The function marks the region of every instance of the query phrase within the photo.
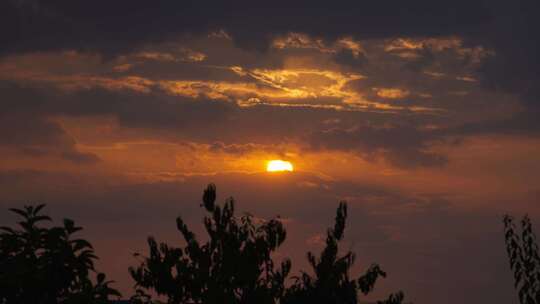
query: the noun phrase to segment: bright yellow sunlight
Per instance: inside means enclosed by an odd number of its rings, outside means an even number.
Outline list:
[[[267,163],[267,172],[278,172],[287,171],[292,172],[293,170],[293,166],[290,162],[281,160],[272,160]]]

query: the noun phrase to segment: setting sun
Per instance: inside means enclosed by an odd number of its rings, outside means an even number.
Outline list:
[[[293,166],[290,162],[281,160],[272,160],[268,162],[267,167],[267,171],[270,172],[291,171],[289,172],[293,171]]]

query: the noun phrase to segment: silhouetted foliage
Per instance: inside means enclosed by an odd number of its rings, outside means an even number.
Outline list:
[[[23,218],[19,223],[20,230],[8,227],[0,227],[0,303],[4,304],[21,303],[45,304],[54,303],[110,303],[109,297],[121,295],[109,286],[111,282],[106,280],[104,273],[98,273],[95,285],[90,278],[90,273],[95,272],[94,262],[97,258],[90,243],[84,239],[72,238],[74,234],[82,229],[69,219],[64,219],[63,226],[56,226],[48,228],[39,225],[43,222],[51,221],[51,218],[40,213],[45,205],[27,206],[22,209],[9,209]]]
[[[510,266],[514,274],[515,288],[519,290],[519,294],[520,304],[536,304],[540,303],[540,258],[538,252],[538,247],[535,235],[532,229],[532,225],[529,217],[525,216],[521,222],[521,233],[517,232],[513,218],[507,214],[504,218],[506,248],[510,262]]]
[[[152,236],[148,240],[150,254],[139,268],[130,268],[130,272],[139,287],[153,290],[160,295],[167,295],[169,303],[273,303],[280,298],[284,290],[284,280],[288,274],[291,264],[287,259],[276,268],[270,256],[285,240],[286,233],[279,219],[273,219],[260,225],[254,225],[251,215],[244,215],[238,220],[234,215],[234,202],[231,197],[222,208],[215,204],[215,186],[209,185],[203,196],[203,206],[210,215],[204,218],[204,224],[210,240],[201,246],[195,236],[188,228],[181,217],[177,217],[177,226],[187,245],[183,248],[171,247],[164,243],[158,244]]]
[[[403,303],[404,297],[404,293],[401,291],[398,292],[394,294],[390,294],[388,298],[386,300],[382,301],[377,301],[377,304],[399,304]]]
[[[343,238],[347,213],[346,203],[341,203],[338,208],[334,228],[328,230],[325,250],[322,251],[320,258],[316,258],[312,253],[308,253],[308,259],[314,271],[314,277],[304,272],[289,288],[284,286],[291,267],[290,260],[285,260],[276,268],[270,255],[285,241],[286,233],[278,217],[257,226],[250,215],[244,215],[239,219],[234,216],[234,202],[232,198],[227,200],[223,208],[215,204],[216,192],[215,186],[210,184],[204,192],[202,205],[210,215],[203,219],[209,238],[208,242],[200,244],[181,218],[177,218],[177,227],[187,244],[182,248],[172,247],[164,243],[158,244],[152,236],[148,240],[150,252],[139,267],[129,269],[135,281],[138,295],[133,299],[143,304],[151,300],[145,292],[152,291],[167,298],[169,303],[323,303],[357,303],[358,290],[366,294],[372,291],[378,278],[386,276],[377,264],[372,265],[363,276],[356,279],[349,279],[349,270],[354,261],[354,254],[350,252],[338,257],[338,242]],[[400,292],[379,303],[390,304],[401,304],[404,295]]]
[[[339,257],[339,252],[338,243],[343,239],[347,215],[347,206],[345,202],[341,202],[337,210],[334,228],[327,230],[326,245],[318,259],[309,251],[307,255],[309,263],[313,269],[314,277],[302,271],[301,277],[295,277],[295,282],[291,287],[287,289],[283,302],[287,304],[301,303],[350,304],[357,303],[358,293],[360,291],[365,295],[369,294],[374,288],[376,282],[379,277],[385,277],[386,273],[376,264],[371,265],[365,274],[356,279],[351,279],[349,275],[349,271],[355,260],[355,256],[353,252],[349,251]],[[403,298],[403,294],[401,292],[395,295],[391,295],[389,299],[378,303],[398,304],[402,302]]]

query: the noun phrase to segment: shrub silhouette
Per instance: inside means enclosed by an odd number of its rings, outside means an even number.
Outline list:
[[[19,223],[20,230],[8,227],[0,227],[0,304],[22,303],[48,304],[53,303],[110,303],[109,296],[121,296],[117,291],[109,287],[110,281],[106,281],[104,273],[98,273],[95,285],[90,278],[90,273],[95,272],[94,262],[97,258],[90,243],[86,240],[73,238],[73,234],[81,230],[71,219],[65,219],[62,226],[47,228],[39,226],[43,222],[51,221],[51,218],[40,213],[45,205],[39,205],[35,207],[27,206],[22,209],[9,209],[23,218]]]
[[[166,296],[169,303],[300,303],[345,303],[357,303],[357,292],[362,291],[365,295],[372,291],[378,278],[386,276],[377,264],[372,265],[364,275],[357,279],[349,279],[349,270],[354,261],[354,255],[351,251],[338,258],[338,243],[343,237],[348,207],[343,202],[338,206],[335,227],[328,230],[326,246],[318,260],[312,253],[308,253],[308,259],[315,273],[313,277],[304,272],[294,282],[289,288],[284,285],[291,268],[291,260],[285,260],[276,268],[271,255],[285,240],[287,234],[278,217],[257,226],[250,214],[237,219],[234,215],[234,202],[232,198],[226,201],[223,209],[216,204],[216,188],[211,183],[203,193],[203,206],[209,214],[203,221],[210,240],[201,245],[179,216],[177,226],[187,244],[182,248],[172,247],[164,243],[158,244],[152,236],[148,240],[150,253],[137,268],[130,268],[131,275],[136,282],[137,298],[140,303],[150,300],[147,291],[153,291],[159,295]],[[404,295],[400,292],[379,303],[397,304],[402,303]]]
[[[538,247],[535,235],[532,229],[532,225],[529,217],[525,216],[521,221],[521,229],[520,233],[516,231],[516,227],[514,223],[514,219],[507,214],[504,218],[505,234],[505,240],[507,252],[509,258],[510,266],[514,274],[515,288],[519,290],[518,295],[521,304],[536,304],[540,303],[540,258],[538,252]]]
[[[284,293],[284,281],[289,272],[291,264],[288,260],[283,261],[279,267],[275,267],[270,255],[282,244],[286,236],[285,229],[277,218],[256,226],[251,215],[246,215],[238,219],[234,217],[234,200],[229,198],[222,209],[215,204],[216,195],[215,186],[209,185],[203,196],[203,205],[212,217],[204,217],[204,224],[210,240],[202,246],[188,228],[181,218],[177,218],[177,227],[187,244],[184,249],[171,247],[164,243],[158,244],[152,236],[148,240],[150,254],[139,268],[130,268],[130,272],[139,287],[154,290],[158,295],[167,295],[169,303],[275,303]]]
[[[295,282],[291,287],[287,289],[283,302],[287,304],[301,303],[350,304],[357,303],[357,296],[359,290],[365,295],[369,294],[374,288],[376,282],[379,277],[385,277],[386,273],[376,264],[371,265],[364,275],[356,279],[351,279],[349,275],[349,271],[355,260],[355,256],[353,252],[349,251],[342,256],[338,256],[338,242],[343,239],[347,215],[347,206],[345,202],[341,202],[337,210],[334,228],[327,231],[326,246],[323,250],[319,258],[317,258],[309,251],[307,255],[309,263],[313,269],[314,277],[304,272],[300,277],[295,277]],[[400,291],[397,295],[390,295],[389,299],[385,301],[380,301],[377,303],[401,303],[403,299],[403,295]]]

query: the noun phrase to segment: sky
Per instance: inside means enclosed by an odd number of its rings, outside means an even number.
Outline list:
[[[349,218],[343,248],[357,253],[355,275],[377,261],[389,276],[378,284],[372,300],[401,289],[413,303],[518,303],[504,246],[502,216],[508,213],[518,218],[529,213],[534,223],[540,222],[540,120],[539,1],[318,1],[132,1],[5,0],[0,6],[0,222],[16,221],[6,208],[39,203],[47,203],[47,212],[58,220],[69,216],[86,229],[81,234],[92,242],[100,259],[98,265],[127,297],[134,292],[127,268],[138,264],[133,252],[145,252],[147,236],[179,245],[182,239],[175,228],[175,217],[181,215],[203,239],[201,196],[207,183],[216,183],[220,202],[233,195],[239,213],[248,212],[261,220],[280,215],[288,231],[288,239],[275,258],[292,257],[295,272],[306,267],[305,251],[319,252],[340,200],[349,202]],[[266,173],[266,162],[273,159],[289,160],[296,170],[288,173]]]

